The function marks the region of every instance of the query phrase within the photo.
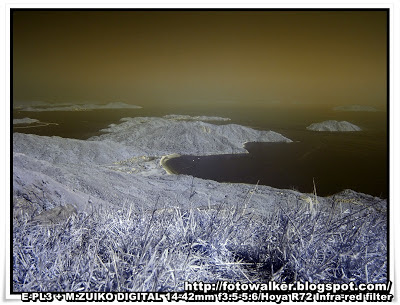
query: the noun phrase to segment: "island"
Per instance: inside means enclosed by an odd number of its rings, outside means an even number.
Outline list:
[[[359,127],[353,124],[346,121],[327,120],[327,121],[320,122],[318,123],[314,123],[305,128],[308,130],[315,131],[320,131],[339,132],[350,132],[359,131],[363,130]]]
[[[337,106],[332,109],[335,111],[354,112],[374,112],[378,111],[377,109],[371,106],[363,105],[346,105],[342,106]]]

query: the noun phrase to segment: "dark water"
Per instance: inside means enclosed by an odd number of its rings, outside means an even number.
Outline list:
[[[168,161],[167,165],[179,173],[222,182],[255,183],[281,188],[295,189],[304,192],[313,192],[313,179],[319,195],[325,196],[333,194],[348,188],[361,192],[384,198],[388,197],[388,146],[386,113],[380,112],[347,113],[321,109],[301,109],[247,110],[243,109],[238,117],[234,121],[240,124],[258,129],[274,130],[295,141],[294,143],[250,143],[245,146],[249,154],[198,157],[200,156],[184,156]],[[344,133],[318,132],[309,131],[305,129],[311,123],[323,121],[329,119],[344,120],[349,121],[361,127],[364,131]]]
[[[23,125],[20,125],[13,126],[13,132],[30,133],[45,136],[58,136],[66,138],[84,139],[101,134],[100,130],[105,128],[112,123],[118,123],[119,120],[124,117],[132,117],[140,115],[141,116],[143,112],[142,109],[114,109],[112,110],[75,111],[65,111],[29,112],[13,111],[13,118],[21,118],[28,117],[33,119],[37,119],[41,122],[48,123],[57,123],[44,126],[34,127],[38,124],[29,125],[25,128],[18,128]]]
[[[367,153],[348,138],[345,142],[341,139],[331,139],[325,142],[316,143],[280,143],[250,144],[246,146],[250,154],[199,157],[195,156],[185,156],[168,161],[167,165],[179,173],[193,175],[197,177],[210,179],[222,182],[256,183],[281,188],[288,188],[310,193],[313,189],[313,178],[316,184],[317,193],[322,196],[333,194],[347,188],[386,198],[387,194],[387,172],[384,162],[384,153],[377,151]]]
[[[13,114],[13,119],[19,119],[27,117],[38,120],[44,123],[57,123],[44,126],[34,127],[42,124],[18,125],[13,126],[13,132],[35,134],[45,136],[57,136],[66,138],[85,139],[102,134],[101,129],[107,128],[110,124],[119,122],[121,118],[142,116],[145,117],[160,117],[169,114],[179,114],[202,115],[209,113],[211,115],[213,112],[209,110],[204,113],[204,109],[193,111],[192,107],[188,107],[184,108],[180,106],[175,107],[158,105],[139,109],[107,109],[87,111],[55,111],[33,112],[21,111],[14,109]]]
[[[245,146],[250,154],[199,157],[185,156],[171,160],[167,163],[176,172],[223,182],[257,183],[282,188],[292,188],[304,192],[313,192],[313,178],[319,195],[329,195],[347,188],[381,197],[387,198],[388,175],[387,158],[387,117],[385,112],[336,112],[329,109],[323,109],[294,107],[278,108],[215,107],[199,108],[178,106],[174,108],[158,106],[153,108],[114,110],[97,110],[85,112],[13,112],[13,118],[31,117],[44,122],[58,123],[50,125],[32,128],[15,128],[13,132],[22,132],[50,136],[55,136],[83,139],[100,134],[99,130],[119,121],[123,117],[148,116],[162,116],[166,114],[208,115],[228,117],[232,119],[231,123],[239,124],[262,130],[274,130],[295,141],[294,143],[250,143]],[[345,120],[360,126],[364,131],[353,133],[308,132],[305,127],[312,123],[329,119]]]

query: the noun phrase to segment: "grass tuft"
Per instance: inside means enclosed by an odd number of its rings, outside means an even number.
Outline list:
[[[196,281],[213,282],[220,280],[248,282],[264,282],[272,280],[280,282],[309,281],[315,283],[345,283],[351,281],[358,283],[381,283],[387,280],[386,214],[368,206],[364,206],[351,213],[341,213],[339,206],[312,205],[302,200],[282,205],[268,216],[260,216],[245,210],[250,197],[242,205],[234,207],[223,205],[203,209],[191,208],[159,208],[156,201],[153,211],[134,211],[134,204],[124,203],[126,208],[119,210],[95,210],[90,214],[80,213],[61,223],[50,226],[41,226],[30,223],[27,217],[15,217],[13,228],[13,292],[44,291],[182,291],[184,281]]]

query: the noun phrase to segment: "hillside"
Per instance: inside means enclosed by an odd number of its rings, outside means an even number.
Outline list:
[[[322,122],[310,124],[307,128],[308,130],[317,131],[342,132],[348,132],[361,131],[361,128],[353,124],[346,121],[327,120]]]
[[[173,153],[202,155],[246,152],[242,144],[252,141],[291,141],[274,131],[260,131],[234,124],[215,125],[197,121],[185,121],[161,118],[133,118],[109,127],[106,134],[86,140],[80,140],[13,133],[13,225],[14,265],[13,286],[16,291],[117,291],[181,290],[184,280],[212,282],[221,279],[259,282],[273,279],[279,281],[307,280],[311,277],[316,282],[335,281],[337,276],[344,281],[369,282],[381,282],[386,280],[386,200],[347,190],[329,197],[323,197],[264,186],[215,182],[182,175],[168,175],[160,164],[161,157]],[[313,256],[316,250],[324,256]],[[366,263],[369,271],[364,273]]]

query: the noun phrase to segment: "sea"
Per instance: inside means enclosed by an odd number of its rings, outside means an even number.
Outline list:
[[[13,132],[30,133],[45,136],[55,136],[85,140],[93,136],[102,134],[101,130],[109,125],[118,123],[121,118],[142,116],[147,117],[159,117],[170,114],[204,115],[226,117],[232,119],[227,122],[211,122],[217,124],[238,124],[260,130],[273,130],[291,139],[294,143],[247,143],[245,147],[249,153],[232,155],[198,156],[182,156],[168,161],[168,166],[178,173],[221,182],[261,184],[283,189],[291,189],[306,193],[312,193],[315,189],[318,195],[323,196],[331,195],[346,189],[350,189],[382,198],[388,198],[389,172],[389,159],[388,116],[386,112],[339,112],[327,107],[283,106],[267,106],[247,107],[243,105],[202,106],[183,105],[171,106],[155,105],[137,109],[106,109],[87,111],[63,111],[29,112],[13,109],[13,119],[28,117],[47,124],[19,125],[13,126]],[[362,128],[362,132],[322,132],[310,131],[305,128],[312,123],[321,122],[327,120],[348,121]]]

